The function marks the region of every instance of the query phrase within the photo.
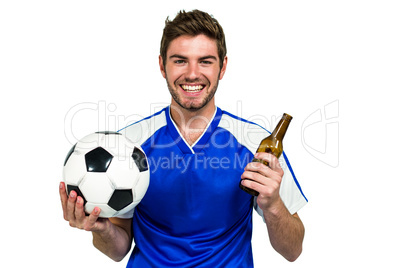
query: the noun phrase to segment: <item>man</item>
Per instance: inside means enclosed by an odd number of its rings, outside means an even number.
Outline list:
[[[140,204],[131,212],[118,218],[104,219],[98,218],[100,211],[97,207],[89,216],[85,216],[82,198],[72,191],[67,198],[64,183],[59,184],[64,217],[72,226],[92,232],[94,246],[117,262],[123,259],[130,250],[133,239],[136,244],[127,267],[253,267],[251,246],[252,216],[253,206],[265,221],[272,247],[290,261],[296,260],[301,253],[304,234],[304,227],[296,212],[307,202],[285,156],[278,159],[267,153],[254,154],[259,143],[268,133],[260,127],[230,114],[216,107],[214,95],[220,81],[225,74],[227,63],[225,40],[223,30],[216,20],[204,12],[195,10],[191,12],[180,12],[173,21],[167,20],[161,43],[161,51],[159,59],[160,70],[167,83],[172,98],[171,105],[157,113],[125,128],[121,132],[134,141],[140,143],[148,158],[151,177],[147,192]],[[243,185],[261,193],[256,198],[242,191],[238,186],[240,180]],[[270,167],[257,163],[250,163],[253,157],[270,162]],[[280,160],[285,162],[281,168]]]

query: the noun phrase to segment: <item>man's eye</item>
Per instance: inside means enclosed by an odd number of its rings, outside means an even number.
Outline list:
[[[176,60],[175,63],[178,64],[182,64],[186,62],[183,60]]]
[[[201,65],[202,64],[208,65],[213,63],[210,61],[201,61]]]

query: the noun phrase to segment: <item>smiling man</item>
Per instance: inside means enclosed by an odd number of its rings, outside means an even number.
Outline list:
[[[126,267],[254,267],[251,245],[253,208],[263,217],[272,247],[290,261],[296,260],[301,253],[304,234],[304,227],[297,212],[307,201],[284,153],[279,160],[266,152],[254,155],[260,141],[269,134],[261,127],[222,110],[215,105],[215,94],[220,80],[224,77],[227,63],[225,37],[219,22],[205,12],[195,10],[191,12],[180,12],[173,21],[167,20],[163,34],[159,62],[161,74],[165,78],[172,97],[171,105],[151,116],[124,128],[121,133],[141,145],[148,158],[151,177],[148,190],[141,202],[134,210],[118,218],[98,219],[100,211],[98,207],[87,217],[83,210],[83,200],[73,192],[67,198],[64,183],[59,184],[64,217],[71,226],[93,232],[94,246],[116,261],[121,260],[130,250],[133,240],[136,244]],[[260,193],[257,198],[242,191],[238,186],[240,179],[243,185]],[[250,163],[253,157],[270,162],[270,167],[257,163]]]
[[[195,112],[203,108],[211,110],[215,109],[213,98],[217,89],[219,80],[222,79],[226,69],[227,59],[225,56],[221,65],[217,52],[217,46],[215,40],[203,34],[195,36],[181,36],[173,40],[169,46],[167,53],[166,60],[159,56],[159,64],[163,77],[167,80],[168,87],[173,99],[172,104],[176,107],[180,106],[181,108]]]

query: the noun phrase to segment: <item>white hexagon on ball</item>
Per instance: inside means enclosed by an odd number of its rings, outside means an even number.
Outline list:
[[[103,204],[108,202],[114,191],[114,189],[108,177],[105,173],[98,173],[88,172],[85,177],[79,186],[82,193],[87,201],[92,203]]]
[[[134,187],[137,183],[140,173],[134,161],[130,157],[124,160],[115,159],[115,161],[112,161],[106,173],[117,189],[130,189]]]

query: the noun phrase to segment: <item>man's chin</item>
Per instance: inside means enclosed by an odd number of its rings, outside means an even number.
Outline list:
[[[195,112],[201,110],[204,106],[205,108],[206,103],[196,104],[192,103],[188,104],[184,104],[180,102],[178,104],[184,109],[189,110],[187,111]]]

